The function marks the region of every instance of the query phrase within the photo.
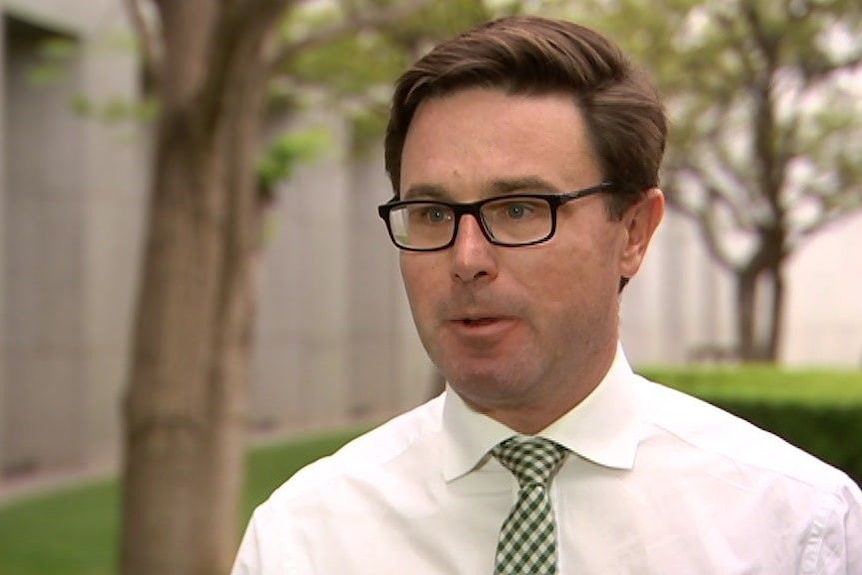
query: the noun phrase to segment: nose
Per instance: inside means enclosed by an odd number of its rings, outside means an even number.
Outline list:
[[[465,283],[469,283],[483,279],[493,279],[497,274],[497,266],[494,247],[485,237],[478,221],[473,215],[465,214],[460,220],[456,237],[451,249],[451,269],[453,278]]]

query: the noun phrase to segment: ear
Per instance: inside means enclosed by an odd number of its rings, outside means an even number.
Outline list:
[[[663,217],[665,201],[661,190],[657,188],[651,188],[646,193],[645,197],[627,210],[622,219],[625,229],[625,240],[620,259],[620,276],[624,278],[631,278],[638,272],[652,237]]]

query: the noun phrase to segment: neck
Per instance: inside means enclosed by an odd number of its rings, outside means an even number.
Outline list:
[[[480,408],[465,400],[471,408],[492,418],[521,434],[534,435],[545,429],[577,406],[596,389],[610,369],[616,354],[616,342],[590,354],[589,359],[575,375],[570,374],[564,381],[550,382],[544,387],[550,391],[546,394],[540,394],[533,398],[508,405],[502,405],[489,408]]]

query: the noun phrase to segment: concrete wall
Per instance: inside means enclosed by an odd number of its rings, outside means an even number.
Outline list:
[[[683,363],[688,361],[694,350],[707,345],[730,347],[733,340],[732,284],[726,274],[711,262],[700,242],[695,228],[689,221],[669,210],[657,233],[640,272],[631,282],[623,294],[621,319],[622,335],[630,361],[634,363]]]
[[[815,237],[791,259],[788,271],[787,322],[783,349],[787,363],[793,365],[806,364],[839,365],[862,369],[862,256],[862,212],[852,217],[837,223],[820,235]]]
[[[4,34],[1,64],[3,128],[0,132],[3,173],[0,184],[0,347],[0,468],[8,476],[34,469],[78,466],[98,460],[114,460],[117,449],[118,398],[125,368],[131,302],[134,292],[143,216],[143,138],[135,125],[85,118],[73,110],[72,101],[83,95],[99,108],[112,100],[130,101],[136,91],[136,66],[120,4],[114,1],[65,1],[0,2]],[[32,76],[45,40],[58,37],[72,41],[75,51],[60,63],[60,75],[43,82]]]
[[[4,423],[6,443],[4,467],[8,470],[32,467],[38,460],[59,464],[81,461],[83,455],[84,381],[85,368],[81,334],[83,327],[83,222],[81,136],[80,121],[69,113],[69,102],[78,89],[79,63],[75,57],[64,65],[63,75],[48,87],[28,80],[28,73],[35,65],[39,47],[51,34],[45,30],[14,19],[5,20],[6,53],[5,88],[6,117],[5,222],[3,226],[5,254],[5,378],[7,382]]]
[[[85,122],[83,130],[85,182],[83,193],[83,205],[86,228],[83,244],[86,287],[82,303],[86,320],[83,344],[87,358],[86,435],[89,459],[114,460],[119,444],[120,392],[126,378],[131,322],[136,298],[147,205],[149,128],[129,121],[112,123],[92,120]],[[81,65],[81,76],[84,96],[104,106],[112,100],[131,102],[138,96],[138,70],[130,48],[111,46],[111,40],[98,35],[85,44]],[[109,30],[123,30],[123,12],[118,8],[102,17],[103,25]]]
[[[710,260],[695,228],[688,220],[670,211],[661,226],[641,272],[632,282],[623,296],[622,336],[632,362],[645,364],[686,362],[699,349],[706,347],[732,349],[734,338],[734,286],[732,277]],[[862,216],[861,212],[834,225],[813,238],[788,260],[786,271],[787,285],[784,336],[781,343],[782,363],[793,366],[830,366],[854,369],[862,367],[862,300],[859,296],[862,276]]]

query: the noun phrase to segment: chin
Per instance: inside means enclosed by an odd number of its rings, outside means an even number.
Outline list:
[[[447,375],[447,380],[450,385],[464,400],[480,410],[506,404],[517,403],[520,399],[529,395],[531,390],[535,387],[535,378],[525,377],[525,374],[497,362],[486,369],[457,370],[443,373]]]

